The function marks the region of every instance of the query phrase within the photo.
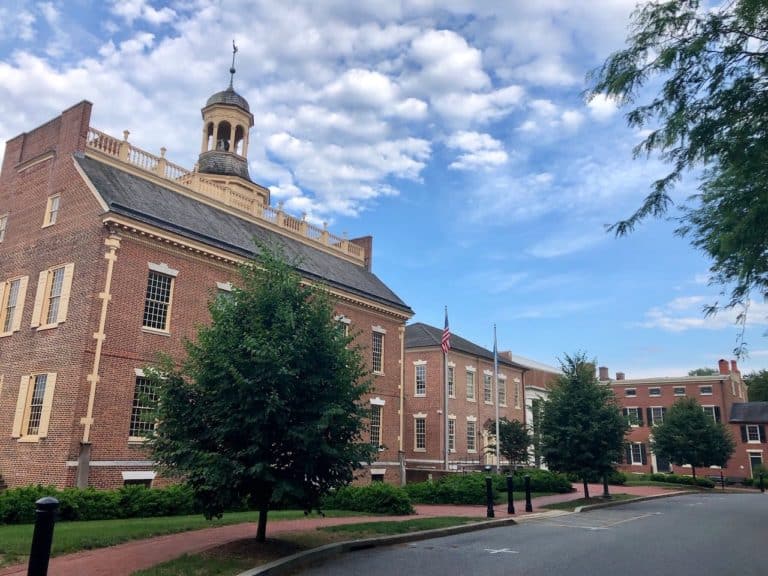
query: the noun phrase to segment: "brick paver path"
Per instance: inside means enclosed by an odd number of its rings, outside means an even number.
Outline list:
[[[110,547],[64,555],[51,559],[48,576],[129,576],[136,571],[147,568],[185,554],[192,554],[233,541],[256,536],[256,523],[244,523],[235,525],[205,529],[128,542]],[[267,527],[267,536],[272,537],[285,532],[312,530],[317,527],[373,521],[394,521],[412,518],[412,516],[372,517],[357,516],[340,518],[314,518],[269,521]],[[462,516],[484,518],[486,514],[486,506],[416,505],[417,514],[421,516]],[[579,484],[577,492],[536,498],[532,501],[534,512],[541,511],[541,505],[580,498],[584,495]],[[654,487],[612,487],[612,491],[644,496],[665,493],[666,489]],[[26,576],[28,567],[24,564],[0,569],[0,576]],[[523,493],[515,491],[516,516],[525,516]],[[507,517],[507,505],[495,506],[495,518]],[[601,496],[602,486],[589,484],[590,496]]]

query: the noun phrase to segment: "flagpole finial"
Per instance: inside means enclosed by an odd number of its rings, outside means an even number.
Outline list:
[[[233,78],[236,71],[235,66],[235,56],[238,51],[236,44],[233,38],[232,45],[233,49],[232,54],[232,63],[229,71],[230,73],[230,83],[229,87],[232,88],[233,86]]]

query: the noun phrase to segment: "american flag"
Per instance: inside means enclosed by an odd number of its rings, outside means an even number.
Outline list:
[[[444,330],[442,334],[441,343],[442,352],[446,353],[450,350],[451,346],[450,341],[450,336],[451,336],[449,328],[448,315],[446,306],[445,313],[445,319]]]

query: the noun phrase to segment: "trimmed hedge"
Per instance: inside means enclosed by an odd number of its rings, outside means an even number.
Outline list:
[[[438,480],[407,484],[405,489],[414,502],[430,504],[462,504],[481,505],[486,504],[486,497],[485,478],[489,475],[482,473],[468,473],[444,476]],[[567,493],[573,490],[570,481],[563,475],[544,470],[532,469],[514,471],[514,489],[516,493],[523,493],[523,477],[528,474],[531,479],[531,491],[536,492],[546,492]],[[500,474],[491,474],[494,493],[494,499],[498,500],[501,492],[506,492],[506,475]]]
[[[60,501],[59,519],[68,521],[85,520],[102,520],[123,518],[184,515],[199,512],[191,489],[183,485],[175,485],[164,488],[149,489],[142,486],[128,486],[115,490],[105,490],[68,488],[60,490],[52,486],[37,485],[8,489],[0,493],[0,524],[17,524],[34,522],[35,514],[35,501],[45,496],[53,496]]]
[[[649,475],[652,481],[680,484],[685,485],[693,485],[708,488],[715,488],[715,482],[707,478],[698,477],[694,479],[692,476],[672,474],[654,473]]]
[[[624,485],[627,480],[627,475],[624,473],[614,469],[609,475],[608,480],[609,484],[614,485]],[[587,476],[587,482],[601,484],[603,483],[603,476],[598,473],[593,473],[588,475]],[[582,482],[583,480],[579,474],[573,473],[569,473],[565,475],[573,482]]]
[[[349,486],[341,488],[325,496],[323,500],[323,507],[327,509],[348,510],[375,514],[408,515],[414,512],[409,495],[405,490],[385,483],[378,482],[365,486]]]

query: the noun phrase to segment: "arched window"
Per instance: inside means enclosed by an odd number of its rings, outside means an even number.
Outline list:
[[[209,122],[206,128],[206,151],[209,151],[213,149],[214,142],[213,137],[214,126],[212,122]]]
[[[227,122],[221,122],[218,127],[218,130],[216,138],[216,149],[222,151],[230,151],[231,141],[231,125]]]
[[[235,144],[234,151],[239,155],[243,156],[244,134],[244,130],[242,126],[238,125],[235,131]]]

